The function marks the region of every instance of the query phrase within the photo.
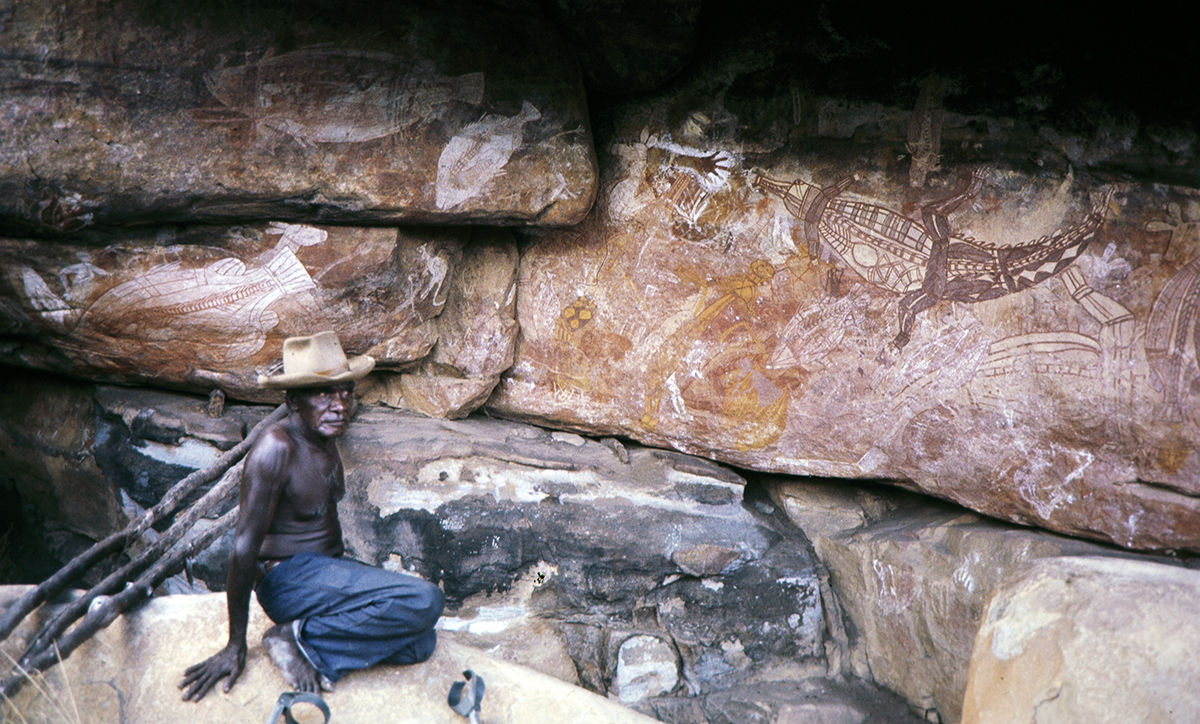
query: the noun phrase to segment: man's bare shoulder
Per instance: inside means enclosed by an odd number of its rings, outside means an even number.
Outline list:
[[[263,471],[274,469],[281,469],[286,467],[296,448],[296,441],[290,431],[289,420],[285,419],[273,424],[264,430],[249,452],[246,463],[247,467]]]

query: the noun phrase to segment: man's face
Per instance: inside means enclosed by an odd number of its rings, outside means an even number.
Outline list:
[[[300,390],[289,397],[289,404],[309,429],[323,437],[338,437],[345,433],[355,408],[354,383],[350,382],[325,387]]]

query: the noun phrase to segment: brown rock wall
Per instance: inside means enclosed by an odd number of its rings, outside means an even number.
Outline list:
[[[1107,182],[1069,172],[1059,177],[985,165],[944,169],[913,189],[906,157],[879,156],[871,143],[843,158],[788,149],[769,154],[742,152],[734,132],[691,119],[671,127],[642,110],[629,116],[609,148],[601,198],[588,220],[574,228],[542,233],[522,255],[517,359],[489,406],[498,413],[632,438],[761,470],[834,477],[891,479],[995,516],[1139,548],[1200,550],[1200,424],[1193,390],[1200,375],[1195,349],[1194,260],[1200,257],[1200,204],[1192,190]]]
[[[353,223],[485,220],[494,223],[573,223],[585,213],[595,193],[596,171],[581,80],[569,48],[554,28],[539,18],[468,6],[449,13],[417,3],[391,4],[386,11],[369,3],[350,3],[335,11],[290,4],[215,6],[126,0],[73,3],[68,9],[50,2],[20,3],[7,10],[0,31],[3,134],[0,145],[0,221],[24,233],[54,234],[92,226],[155,221],[225,221],[261,218]]]

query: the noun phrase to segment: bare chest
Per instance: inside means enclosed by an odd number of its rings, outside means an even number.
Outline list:
[[[305,522],[324,518],[336,510],[336,504],[344,496],[344,480],[340,460],[319,458],[303,461],[305,464],[295,466],[281,497],[276,515],[277,520],[281,517],[294,522]]]

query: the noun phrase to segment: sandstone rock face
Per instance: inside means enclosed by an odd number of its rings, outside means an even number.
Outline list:
[[[410,570],[442,583],[452,607],[463,606],[448,626],[464,635],[485,635],[481,645],[512,647],[512,643],[486,638],[504,631],[520,631],[540,619],[554,623],[585,687],[630,701],[660,694],[707,693],[754,680],[794,677],[796,671],[824,673],[824,620],[819,586],[806,548],[742,506],[742,479],[722,467],[690,456],[601,442],[497,420],[437,421],[376,407],[362,409],[341,444],[349,491],[341,505],[344,535],[353,554],[363,561]],[[632,640],[643,642],[656,655],[636,663]],[[657,683],[637,684],[644,673]],[[629,674],[639,664],[649,667],[640,674]]]
[[[283,338],[336,329],[346,352],[371,354],[381,369],[414,367],[436,348],[425,373],[415,369],[413,386],[428,387],[428,373],[474,385],[474,394],[449,409],[468,411],[490,392],[500,371],[510,364],[516,329],[512,317],[516,256],[514,243],[506,232],[478,232],[478,247],[463,260],[472,233],[462,230],[321,227],[275,222],[236,227],[205,227],[112,239],[102,247],[0,239],[0,332],[3,336],[0,361],[122,383],[141,381],[207,393],[215,387],[243,400],[281,400],[280,393],[258,389],[256,376],[277,370]],[[432,414],[441,410],[435,402],[416,407]]]
[[[1193,190],[1108,181],[1067,166],[1027,168],[978,150],[1012,143],[997,126],[955,119],[954,142],[963,145],[913,187],[909,171],[916,158],[883,150],[907,137],[910,109],[866,109],[817,100],[818,118],[799,94],[772,138],[748,139],[730,101],[686,114],[687,91],[623,106],[607,141],[601,196],[593,213],[577,227],[538,234],[522,256],[517,317],[522,329],[515,364],[488,405],[495,413],[603,434],[618,434],[759,470],[834,477],[890,479],[993,516],[1136,548],[1200,550],[1200,419],[1195,397],[1200,371],[1193,343],[1200,209]],[[942,123],[941,149],[950,142],[949,120]]]
[[[42,373],[9,369],[0,381],[0,480],[18,493],[21,505],[5,518],[20,520],[46,540],[13,542],[17,545],[46,546],[48,554],[65,561],[98,540],[119,529],[146,508],[155,504],[170,487],[187,475],[210,464],[243,439],[247,432],[271,411],[269,407],[224,404],[220,418],[209,415],[210,399],[151,390],[136,390],[68,382]],[[227,546],[218,546],[195,557],[194,571],[198,578],[223,585],[229,554]],[[232,500],[212,512],[213,518],[234,505]],[[208,490],[206,486],[192,495],[192,501]]]
[[[182,702],[177,685],[185,668],[219,650],[227,637],[224,595],[159,597],[132,614],[122,618],[74,653],[63,665],[47,673],[50,696],[71,713],[70,696],[86,724],[157,724],[170,721],[206,722],[261,721],[288,687],[258,642],[270,622],[252,601],[246,670],[230,693],[212,692],[199,703]],[[483,721],[510,724],[573,721],[595,724],[632,724],[655,721],[590,692],[454,642],[442,640],[430,661],[405,667],[383,665],[345,676],[334,692],[322,694],[332,711],[332,720],[348,722],[385,721],[407,724],[455,724],[465,720],[446,705],[448,687],[469,667],[483,677],[488,688],[482,704]],[[26,719],[55,714],[53,700],[40,696],[29,685],[16,697],[17,708]],[[4,645],[7,652],[21,636],[21,629]],[[21,592],[6,588],[4,597],[9,601]],[[304,715],[318,715],[310,708]]]
[[[922,717],[936,716],[946,724],[960,721],[968,667],[983,614],[1002,583],[1049,558],[1064,556],[1133,556],[1117,549],[985,519],[951,505],[884,488],[778,479],[771,482],[771,495],[810,539],[823,565],[829,570],[832,585],[849,620],[849,667],[859,677],[874,681],[902,695]],[[1140,563],[1155,569],[1168,568],[1158,563]],[[1006,721],[1025,721],[1016,715]]]
[[[407,372],[386,373],[382,371],[365,381],[358,390],[362,403],[377,401],[389,406],[414,411],[433,417],[463,418],[484,403],[493,391],[501,373],[511,366],[518,328],[515,322],[517,251],[510,234],[503,231],[474,231],[471,241],[453,267],[454,271],[439,313],[434,320],[437,341],[432,350]]]
[[[568,47],[544,21],[475,7],[449,13],[406,3],[381,12],[364,2],[321,13],[288,6],[224,8],[165,6],[139,0],[76,3],[68,14],[49,2],[23,3],[7,14],[0,40],[10,56],[3,69],[5,134],[0,144],[0,219],[28,232],[51,233],[138,220],[221,221],[261,218],[338,222],[487,220],[498,223],[573,223],[588,209],[595,192],[596,172],[583,89]]]
[[[963,723],[975,724],[1026,721],[1038,724],[1131,722],[1186,722],[1200,719],[1200,693],[1194,683],[1200,678],[1194,653],[1200,641],[1195,624],[1195,604],[1200,591],[1200,573],[1147,563],[1101,559],[1074,558],[1040,560],[1022,576],[1006,582],[994,595],[976,640],[964,706]]]

